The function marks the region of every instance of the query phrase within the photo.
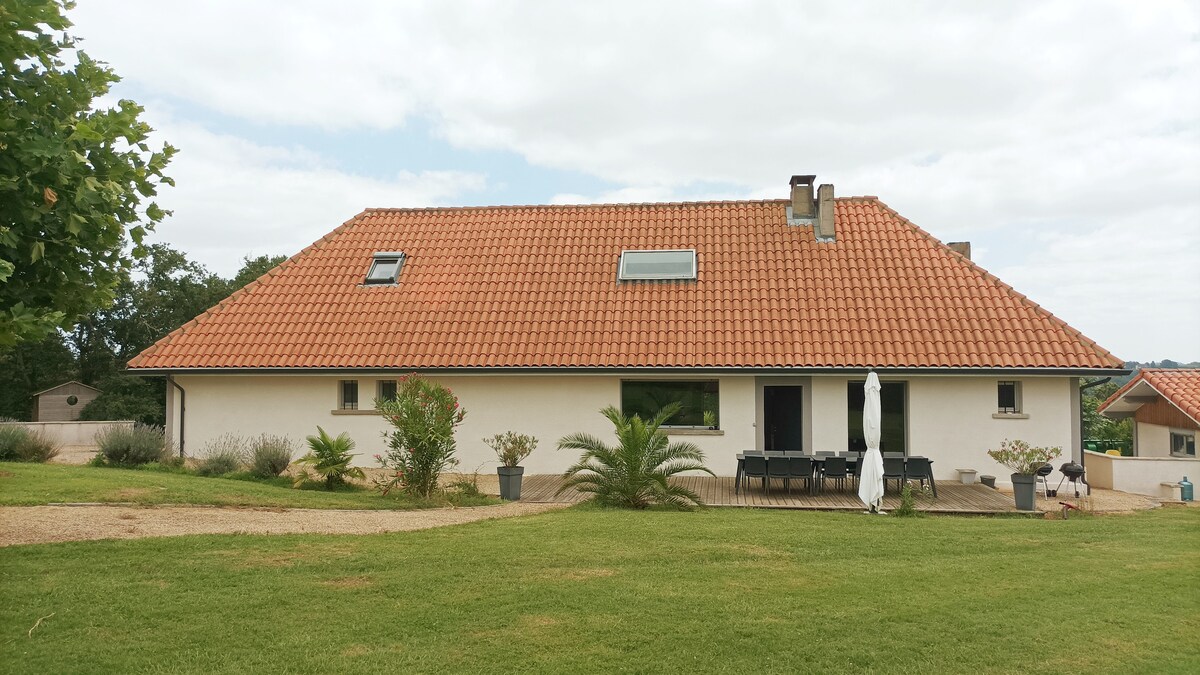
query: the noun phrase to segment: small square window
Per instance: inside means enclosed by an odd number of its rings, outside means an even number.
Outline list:
[[[1171,454],[1176,457],[1195,458],[1196,454],[1195,432],[1187,432],[1171,431],[1170,436]]]
[[[997,390],[998,398],[997,408],[999,413],[1003,413],[1016,414],[1021,412],[1020,387],[1020,383],[1015,381],[999,381]]]
[[[377,398],[380,400],[394,400],[397,395],[397,380],[379,380],[377,386]]]
[[[376,285],[395,284],[405,261],[405,254],[401,252],[383,252],[375,254],[364,282],[368,285]]]
[[[622,280],[662,280],[697,279],[696,251],[692,249],[682,250],[626,250],[621,253],[618,278]]]
[[[339,408],[343,410],[358,410],[358,382],[355,380],[342,380],[339,386]]]

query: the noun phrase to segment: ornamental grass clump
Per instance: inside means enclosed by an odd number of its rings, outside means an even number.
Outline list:
[[[220,476],[234,472],[240,469],[244,463],[246,452],[244,439],[236,435],[227,433],[219,436],[209,441],[202,450],[196,471],[199,476]]]
[[[516,467],[536,449],[538,441],[535,437],[509,431],[499,434],[482,440],[495,452],[500,463],[505,467]]]
[[[57,456],[61,448],[59,444],[42,431],[30,430],[22,426],[0,423],[0,461],[27,462],[44,463]]]
[[[457,464],[454,431],[467,414],[449,388],[425,379],[416,374],[410,374],[399,381],[395,398],[376,400],[376,408],[396,430],[383,433],[388,445],[387,453],[375,457],[388,472],[387,477],[377,481],[377,487],[385,494],[398,487],[412,496],[428,499],[438,490],[439,475]]]
[[[132,426],[114,425],[97,434],[96,440],[103,463],[112,466],[135,466],[153,462],[161,462],[168,457],[171,445],[165,436],[163,428],[159,426],[136,423]]]
[[[614,424],[618,445],[609,446],[599,439],[584,433],[568,435],[558,441],[558,449],[572,449],[584,451],[578,463],[567,469],[559,494],[572,487],[581,492],[590,493],[598,504],[640,509],[657,504],[686,508],[702,504],[698,495],[683,487],[669,483],[670,476],[687,471],[700,471],[714,475],[703,463],[704,456],[699,447],[691,443],[671,443],[659,427],[679,411],[681,404],[673,403],[662,408],[655,417],[647,421],[636,415],[627,417],[611,405],[600,412]]]
[[[248,461],[251,474],[258,478],[272,478],[280,475],[287,469],[290,464],[296,448],[293,440],[284,436],[275,436],[265,434],[251,442]]]
[[[1045,464],[1058,457],[1062,451],[1061,447],[1032,447],[1026,442],[1018,439],[1010,442],[1006,439],[1001,444],[999,449],[988,450],[987,454],[997,462],[1011,470],[1014,474],[1027,475],[1033,475]]]
[[[355,448],[355,443],[346,431],[333,438],[318,425],[318,434],[305,437],[311,451],[295,462],[302,467],[297,473],[294,482],[294,487],[299,488],[309,482],[323,482],[326,490],[332,490],[338,485],[344,483],[347,478],[365,478],[364,473],[361,468],[349,466],[355,455],[351,451]]]

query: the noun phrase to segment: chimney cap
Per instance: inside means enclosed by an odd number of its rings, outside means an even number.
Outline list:
[[[804,185],[814,185],[815,181],[816,175],[792,175],[789,185],[794,187],[799,184]]]

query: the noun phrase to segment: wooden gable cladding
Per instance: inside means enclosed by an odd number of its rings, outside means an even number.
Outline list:
[[[1164,426],[1181,429],[1189,429],[1200,430],[1200,426],[1169,401],[1159,396],[1152,402],[1144,404],[1134,413],[1134,418],[1137,422]]]

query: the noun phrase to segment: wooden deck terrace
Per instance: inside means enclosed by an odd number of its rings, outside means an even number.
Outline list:
[[[816,495],[808,494],[799,484],[789,493],[780,480],[773,481],[769,494],[763,490],[760,480],[753,480],[737,495],[734,490],[734,479],[730,477],[686,476],[672,479],[674,483],[683,485],[699,495],[707,506],[840,511],[864,511],[864,506],[858,497],[855,484],[848,480],[840,491],[827,482],[823,491]],[[1040,514],[1042,511],[1024,512],[1017,511],[1011,494],[1003,493],[979,484],[967,485],[958,482],[938,481],[938,497],[918,496],[914,504],[918,510],[930,513],[953,514]],[[530,502],[573,503],[584,500],[588,496],[571,489],[557,495],[563,481],[559,475],[526,475],[523,481],[521,501]],[[884,510],[889,511],[899,506],[900,497],[893,487],[888,489],[883,502]]]

